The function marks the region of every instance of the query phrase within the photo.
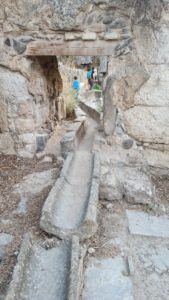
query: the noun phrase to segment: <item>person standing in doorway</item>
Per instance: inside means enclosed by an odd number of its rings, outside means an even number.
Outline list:
[[[77,77],[75,75],[73,82],[73,88],[75,92],[75,99],[78,99],[79,85],[79,81]]]
[[[86,77],[87,75],[87,77],[90,90],[91,90],[93,85],[92,76],[92,69],[90,68],[88,68],[87,73]]]
[[[92,68],[92,72],[91,77],[93,82],[94,82],[94,78],[95,70],[93,66]]]

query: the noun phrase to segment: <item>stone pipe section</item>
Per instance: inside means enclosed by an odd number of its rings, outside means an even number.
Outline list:
[[[101,117],[99,112],[95,109],[85,103],[86,102],[80,101],[80,108],[86,113],[94,120],[98,123],[100,123],[100,121]]]
[[[27,234],[22,243],[17,265],[15,267],[12,280],[9,287],[5,300],[58,300],[78,300],[80,296],[82,284],[83,262],[85,251],[79,246],[79,240],[77,236],[73,236],[72,240],[61,242],[62,241],[57,241],[55,246],[47,247],[41,242],[35,239],[31,234]]]
[[[61,141],[61,152],[63,157],[66,157],[69,152],[73,151],[77,148],[85,133],[85,121],[81,121],[83,122],[76,122],[74,123],[70,126],[68,131],[66,132]]]
[[[89,238],[94,235],[97,230],[97,208],[99,196],[100,165],[99,158],[97,154],[90,152],[84,152],[78,151],[73,154],[69,154],[66,160],[60,176],[50,193],[43,207],[40,224],[41,229],[62,239],[72,237],[70,236],[77,235],[82,240]]]

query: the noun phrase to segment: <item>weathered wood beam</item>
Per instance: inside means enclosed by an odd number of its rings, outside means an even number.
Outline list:
[[[113,51],[114,49],[111,44],[112,43],[105,43],[103,40],[103,47],[101,42],[101,40],[99,44],[96,40],[96,42],[88,42],[74,43],[64,42],[59,44],[48,42],[41,42],[37,41],[39,42],[32,42],[27,45],[27,49],[26,50],[25,55],[30,56],[82,56],[94,56],[109,55],[113,55]]]

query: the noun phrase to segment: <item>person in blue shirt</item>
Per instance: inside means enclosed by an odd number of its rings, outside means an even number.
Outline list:
[[[92,71],[94,71],[90,68],[88,68],[86,76],[88,80],[89,88],[92,89],[93,84],[92,75]]]
[[[75,97],[77,100],[78,96],[79,86],[79,81],[77,77],[75,75],[73,82],[73,88],[75,92]]]

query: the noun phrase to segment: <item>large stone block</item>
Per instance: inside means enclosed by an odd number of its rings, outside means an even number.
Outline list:
[[[0,134],[0,153],[7,154],[7,155],[11,155],[15,154],[14,143],[14,142],[10,134],[8,133],[3,133],[5,134]]]
[[[136,168],[122,167],[113,166],[109,165],[110,166],[102,166],[101,171],[100,194],[100,198],[112,201],[115,200],[120,200],[124,199],[128,202],[134,204],[147,204],[151,205],[155,199],[155,195],[153,186],[148,176],[144,173]]]
[[[141,105],[149,107],[149,106],[162,107],[169,107],[169,69],[167,65],[157,65],[159,66],[153,65],[155,66],[150,66],[149,69],[150,77],[138,91],[135,96],[135,102],[134,100],[135,105]]]
[[[105,33],[104,38],[106,40],[117,40],[121,39],[122,35],[122,30],[121,29],[118,29],[114,30],[115,31]]]
[[[136,106],[124,112],[124,123],[128,134],[138,141],[152,143],[169,144],[169,107],[154,107]]]
[[[97,259],[90,259],[89,264],[86,270],[85,275],[85,285],[82,297],[82,300],[104,300],[102,299],[109,300],[133,300],[132,289],[132,283],[130,278],[124,275],[126,272],[126,266],[124,261],[121,257],[117,257],[104,259],[101,260]]]
[[[96,40],[97,36],[95,32],[86,32],[82,35],[82,39],[88,41],[92,40]]]
[[[15,125],[16,132],[22,134],[20,133],[33,132],[35,128],[35,126],[34,119],[30,118],[29,119],[23,118],[18,118],[17,120],[16,118]]]
[[[33,116],[34,112],[33,104],[32,101],[27,101],[29,102],[20,103],[17,108],[17,115],[19,116],[23,116],[28,117]]]
[[[74,32],[70,33],[65,33],[65,40],[68,41],[74,40],[78,39],[82,37],[82,34],[81,33],[77,33]]]
[[[5,68],[1,68],[0,85],[0,98],[4,100],[3,101],[9,105],[16,105],[24,102],[31,99],[32,98],[28,92],[27,83],[26,78],[17,72],[12,71]]]
[[[149,236],[156,237],[169,238],[169,220],[168,216],[165,215],[161,216],[153,216],[143,212],[139,211],[131,211],[127,210],[127,215],[130,233],[134,235]]]
[[[115,127],[116,118],[117,114],[117,110],[114,104],[113,103],[113,89],[112,89],[114,82],[114,78],[110,76],[111,77],[108,77],[104,91],[104,131],[106,135],[112,135],[114,131]]]
[[[154,33],[151,27],[152,26],[134,26],[134,34],[136,38],[135,41],[137,52],[143,63],[149,65],[149,64],[153,65],[160,65],[164,64],[164,65],[169,63],[169,58],[168,54],[169,50],[169,41],[168,37],[169,35],[169,30],[168,26],[164,26],[161,24],[163,26],[160,26],[156,33],[156,38],[154,38]],[[168,15],[166,18],[166,16],[162,18],[164,18],[164,22],[168,23]]]

